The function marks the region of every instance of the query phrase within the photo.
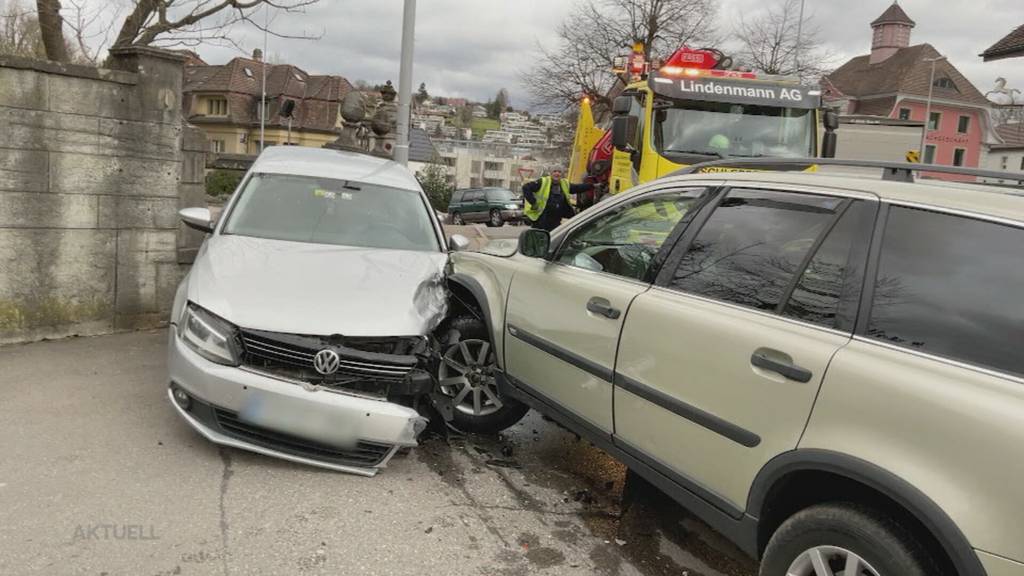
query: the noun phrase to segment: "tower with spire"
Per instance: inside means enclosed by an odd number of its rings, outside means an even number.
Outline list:
[[[910,45],[911,30],[915,27],[915,23],[898,4],[895,0],[880,16],[870,24],[873,31],[870,59],[871,64],[883,62],[895,54],[900,48],[904,48]]]

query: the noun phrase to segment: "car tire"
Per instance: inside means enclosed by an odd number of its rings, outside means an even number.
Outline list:
[[[490,211],[487,227],[500,227],[504,225],[503,219],[499,210],[495,209]]]
[[[452,224],[458,226],[465,225],[465,222],[462,216],[459,212],[453,212],[450,217]]]
[[[871,509],[847,503],[833,503],[813,506],[800,511],[783,522],[770,539],[763,556],[759,576],[814,575],[813,561],[824,561],[833,568],[833,573],[849,576],[934,576],[941,573],[918,540],[892,519]],[[854,574],[846,574],[846,562],[851,554],[855,555],[861,568]]]
[[[483,362],[485,370],[492,373],[489,379],[485,378],[479,382],[472,384],[474,390],[463,395],[462,400],[457,403],[452,424],[460,431],[487,434],[495,434],[513,425],[523,418],[530,408],[512,398],[501,396],[494,382],[493,374],[494,364],[494,351],[486,324],[480,319],[470,315],[456,316],[447,323],[444,332],[454,329],[459,332],[459,341],[448,346],[441,354],[445,357],[451,355],[461,364],[465,364],[460,345],[465,342],[472,355],[480,350],[479,346],[482,342],[487,344],[489,352]],[[458,369],[453,369],[443,357],[438,375],[441,384],[442,392],[458,399],[464,387],[460,384],[444,385],[448,378],[457,378]],[[481,413],[474,413],[473,396],[477,394],[476,388],[481,389],[480,398],[489,405],[481,406]],[[502,405],[495,407],[489,398],[496,397]]]

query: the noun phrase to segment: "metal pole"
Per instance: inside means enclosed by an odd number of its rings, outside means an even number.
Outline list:
[[[394,153],[394,160],[403,166],[408,164],[409,152],[409,138],[411,103],[411,87],[412,81],[415,17],[416,0],[404,0],[401,63],[400,68],[396,143]]]
[[[260,153],[264,150],[265,145],[266,95],[266,68],[268,35],[267,30],[269,26],[269,6],[265,6],[264,44],[261,59],[262,83],[260,108]]]
[[[290,134],[291,136],[292,117],[290,114],[288,118],[287,135],[287,144],[291,146]]]
[[[921,156],[921,161],[925,163],[925,144],[927,135],[929,131],[930,117],[930,110],[932,98],[935,72],[936,63],[946,57],[941,56],[925,60],[932,63],[929,84],[929,90],[926,105],[926,110],[924,122],[924,128],[922,134],[919,152]],[[934,156],[931,162],[934,163]]]
[[[797,34],[796,38],[794,59],[795,63],[795,72],[798,76],[800,73],[800,53],[802,41],[802,26],[804,19],[804,14],[805,0],[801,0],[797,28]]]

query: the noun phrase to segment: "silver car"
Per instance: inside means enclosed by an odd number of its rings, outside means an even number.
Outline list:
[[[206,208],[184,209],[181,214],[186,224],[210,233],[175,298],[168,352],[169,396],[180,415],[201,434],[215,443],[341,471],[372,475],[401,447],[413,446],[433,413],[455,420],[520,417],[527,409],[519,404],[504,405],[495,395],[493,381],[482,377],[494,355],[466,338],[484,329],[483,320],[450,315],[447,284],[448,248],[442,229],[417,181],[408,170],[390,161],[359,154],[319,149],[273,147],[261,154],[215,224]],[[458,354],[475,345],[472,364]]]

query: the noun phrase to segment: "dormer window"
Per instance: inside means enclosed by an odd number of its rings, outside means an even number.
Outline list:
[[[207,116],[227,116],[227,103],[226,98],[211,98],[207,100]]]
[[[249,78],[253,78],[255,76],[254,75],[251,69],[247,67],[243,67],[243,71],[245,75]]]
[[[933,85],[935,88],[939,88],[957,91],[957,87],[950,78],[946,77],[943,77],[934,79]]]

